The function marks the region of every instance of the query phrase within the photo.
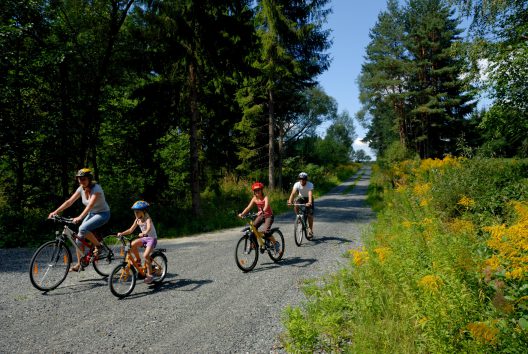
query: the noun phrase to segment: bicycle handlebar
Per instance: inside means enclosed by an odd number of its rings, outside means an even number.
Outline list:
[[[55,215],[48,219],[51,220],[53,220],[52,221],[64,224],[77,225],[73,222],[73,218],[68,218],[57,215]]]

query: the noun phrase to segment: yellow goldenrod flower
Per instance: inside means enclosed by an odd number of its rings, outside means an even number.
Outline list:
[[[483,228],[483,230],[489,232],[490,236],[487,242],[488,247],[494,251],[494,255],[484,263],[494,270],[503,269],[507,278],[522,281],[528,279],[528,206],[526,203],[516,202],[513,205],[518,217],[516,223],[508,227],[505,225],[497,225]]]
[[[466,209],[473,208],[475,205],[475,201],[472,199],[466,196],[463,196],[457,203],[457,204],[462,206],[466,208]]]
[[[406,228],[411,228],[413,225],[415,223],[407,220],[404,220],[402,223],[402,225]]]
[[[472,234],[476,232],[475,226],[471,221],[459,219],[454,219],[448,224],[448,228],[449,228],[451,232],[458,234]]]
[[[431,292],[437,292],[443,284],[442,280],[439,276],[435,275],[426,275],[419,280],[419,286]]]
[[[414,194],[419,197],[426,195],[431,189],[431,183],[426,183],[422,184],[416,184],[413,189]]]
[[[380,248],[375,248],[374,251],[377,255],[381,263],[383,263],[390,254],[391,252],[390,248],[386,247],[378,247]]]
[[[498,329],[483,322],[474,322],[467,325],[467,328],[475,340],[476,340],[482,343],[489,344],[495,344],[497,339],[497,335],[500,331]]]
[[[348,251],[350,252],[353,258],[353,261],[356,266],[359,266],[367,262],[369,258],[368,251],[364,250],[352,250]]]

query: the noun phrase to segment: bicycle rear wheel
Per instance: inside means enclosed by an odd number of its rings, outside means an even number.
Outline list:
[[[307,230],[307,226],[309,226],[308,219],[307,221],[308,217],[306,215],[304,218],[304,222],[306,233],[305,235],[307,240],[309,241],[313,240],[313,232],[310,236],[310,232],[308,232],[308,230],[312,231],[308,228]]]
[[[238,268],[245,272],[251,271],[255,266],[258,260],[258,246],[254,239],[245,234],[238,242],[236,247],[235,254],[235,258]]]
[[[295,221],[294,228],[294,239],[297,246],[301,246],[303,239],[303,237],[306,237],[306,229],[300,217],[297,217]]]
[[[100,275],[105,277],[109,275],[115,266],[119,264],[124,262],[125,254],[125,243],[124,239],[115,235],[109,235],[104,237],[101,243],[102,246],[100,251],[101,253],[93,262],[94,270]]]
[[[167,259],[165,255],[161,252],[156,252],[156,251],[152,254],[151,259],[152,257],[151,265],[152,269],[153,281],[155,283],[161,283],[164,279],[167,273]]]
[[[271,259],[275,262],[277,262],[281,260],[284,254],[285,244],[283,235],[281,231],[279,230],[274,230],[272,234],[271,234],[269,238],[269,242],[272,249],[268,249],[268,254]]]
[[[111,292],[115,297],[123,298],[131,294],[136,284],[136,270],[127,263],[123,263],[116,266],[111,272],[108,279],[108,284]]]
[[[69,271],[71,263],[71,253],[64,243],[63,243],[56,240],[47,242],[44,244],[36,251],[31,260],[29,272],[32,285],[39,290],[44,291],[48,291],[54,289],[64,281]]]

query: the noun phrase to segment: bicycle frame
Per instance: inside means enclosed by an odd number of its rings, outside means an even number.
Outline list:
[[[255,236],[260,247],[263,247],[264,245],[264,233],[259,231],[258,230],[253,223],[253,220],[250,219],[248,223],[249,227],[251,231]]]
[[[306,228],[308,227],[307,222],[307,218],[308,216],[306,208],[306,205],[301,203],[295,203],[294,206],[298,206],[297,218],[300,218],[304,228]]]
[[[59,239],[62,243],[66,244],[66,240],[69,240],[74,247],[81,255],[80,261],[82,266],[85,267],[89,264],[93,255],[93,246],[90,242],[85,239],[79,237],[77,233],[73,230],[66,224],[65,224],[62,232],[59,236],[60,231],[56,231],[56,239]],[[79,241],[83,246],[88,248],[88,252],[85,253],[85,251],[81,249],[76,241]],[[94,236],[99,239],[98,235],[96,233]],[[63,217],[63,221],[65,220]]]
[[[76,242],[77,240],[81,242],[83,246],[87,247],[90,249],[92,246],[90,242],[89,244],[86,240],[79,237],[76,232],[71,229],[66,225],[65,224],[61,239],[64,240],[64,238],[68,239],[73,245],[76,249],[78,251],[82,253],[83,251]],[[60,231],[56,231],[57,235]]]
[[[134,238],[128,238],[121,236],[124,240],[128,241],[128,243],[125,247],[125,262],[129,268],[133,268],[137,271],[140,276],[144,276],[146,275],[147,267],[146,263],[142,266],[140,266],[134,256],[132,256],[130,251],[132,247],[131,243]],[[166,252],[166,249],[165,249],[158,248],[154,249],[150,257],[152,263],[152,255],[156,252]]]

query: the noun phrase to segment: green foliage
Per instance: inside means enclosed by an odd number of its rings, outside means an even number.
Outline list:
[[[308,283],[304,289],[308,300],[302,306],[287,309],[284,315],[285,333],[282,338],[288,352],[370,352],[439,353],[462,352],[480,353],[495,352],[522,352],[528,344],[525,297],[528,290],[525,284],[526,272],[514,277],[505,271],[494,271],[490,262],[497,256],[516,257],[504,243],[511,237],[525,231],[528,210],[526,206],[517,217],[512,218],[509,206],[511,200],[526,200],[528,193],[526,178],[527,161],[482,159],[469,160],[448,158],[442,160],[406,161],[388,166],[384,169],[374,168],[373,189],[384,204],[372,229],[365,234],[363,248],[349,250],[350,263],[337,273]],[[511,226],[511,233],[497,236],[501,243],[493,248],[484,226],[495,225],[494,233],[505,229],[504,222]],[[392,182],[396,175],[398,188],[394,189]],[[523,266],[527,270],[528,264],[525,260]]]

